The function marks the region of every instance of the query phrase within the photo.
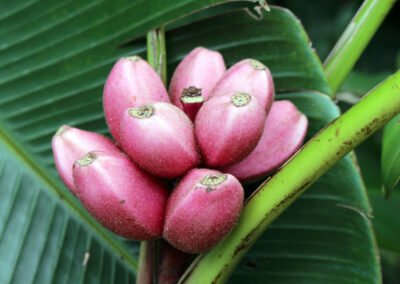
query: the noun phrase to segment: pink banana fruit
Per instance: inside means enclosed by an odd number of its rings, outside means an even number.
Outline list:
[[[222,172],[229,173],[235,176],[241,181],[253,181],[266,176],[282,164],[295,153],[302,143],[306,134],[308,125],[307,117],[297,110],[294,104],[289,101],[277,101],[274,102],[265,122],[264,132],[258,144],[251,154],[240,162],[232,166],[220,169]]]
[[[213,97],[231,91],[243,92],[248,93],[256,97],[259,102],[264,108],[267,114],[274,99],[274,86],[271,74],[268,68],[260,62],[254,59],[244,59],[230,67],[214,88],[210,97]]]
[[[173,178],[181,176],[200,162],[200,157],[196,148],[193,125],[189,118],[185,115],[183,111],[171,104],[160,102],[126,110],[123,115],[121,122],[120,140],[122,147],[133,160],[137,164],[144,169],[154,175],[167,178]]]
[[[193,169],[181,180],[172,193],[168,201],[165,220],[163,236],[170,244],[183,251],[190,253],[198,253],[206,251],[218,244],[231,230],[235,224],[240,214],[242,207],[244,195],[243,188],[239,182],[234,176],[217,171],[208,169]]]
[[[170,102],[167,92],[160,77],[146,61],[137,56],[133,56],[119,59],[112,69],[105,84],[103,95],[103,106],[106,120],[111,133],[119,145],[119,130],[120,122],[123,112],[128,108],[133,108],[141,105],[159,101],[166,102]]]
[[[187,98],[190,97],[195,101],[194,103],[198,102],[202,97],[205,102],[209,97],[210,93],[216,84],[222,77],[226,70],[224,60],[222,56],[219,52],[210,50],[202,47],[197,47],[190,52],[178,65],[172,77],[169,88],[169,93],[172,103],[187,113],[181,98],[183,96]],[[190,117],[194,115],[189,115]]]
[[[234,92],[228,92],[228,93],[211,98],[202,106],[197,115],[195,122],[195,134],[203,158],[206,164],[211,167],[221,167],[231,165],[238,162],[246,157],[256,146],[263,132],[265,117],[265,110],[258,102],[256,98],[246,93]]]
[[[75,187],[73,181],[72,168],[75,161],[90,151],[98,150],[120,152],[120,151],[111,140],[106,137],[96,133],[83,130],[66,125],[62,125],[55,134],[52,139],[52,149],[56,168],[64,184],[70,189],[72,193],[76,195]]]
[[[98,151],[94,151],[87,154],[75,162],[73,170],[73,176],[77,190],[78,197],[88,212],[102,225],[107,229],[123,237],[136,240],[147,240],[160,238],[162,234],[165,210],[168,195],[168,191],[161,181],[156,178],[151,176],[130,161],[128,157],[121,153]]]

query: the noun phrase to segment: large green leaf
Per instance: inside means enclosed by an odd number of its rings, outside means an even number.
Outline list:
[[[382,141],[380,135],[374,135],[360,146],[357,150],[358,157],[362,174],[365,182],[374,212],[374,218],[372,219],[376,232],[378,243],[380,248],[396,253],[400,256],[400,244],[398,240],[400,239],[400,220],[398,217],[400,213],[400,191],[394,191],[390,199],[386,200],[382,193],[382,177],[380,172],[381,164],[381,157],[380,152],[382,145]]]
[[[82,266],[83,253],[88,248],[80,249],[81,242],[77,241],[64,246],[58,246],[47,256],[57,263],[45,268],[58,277],[90,277],[94,280],[103,279],[102,274],[132,275],[135,260],[126,255],[126,246],[113,238],[88,217],[59,182],[54,170],[50,147],[51,136],[60,124],[64,123],[107,134],[101,103],[102,86],[112,64],[119,56],[144,52],[144,42],[140,40],[126,44],[129,39],[142,33],[152,27],[211,1],[162,1],[148,2],[116,1],[99,4],[95,1],[75,2],[58,2],[57,6],[40,9],[43,4],[20,1],[20,11],[0,16],[0,33],[4,36],[0,45],[0,59],[6,63],[0,69],[0,124],[2,147],[1,155],[10,167],[9,171],[28,175],[30,179],[24,188],[47,198],[45,204],[61,209],[65,222],[76,222],[81,237],[95,245],[89,249],[91,257],[85,270]],[[369,222],[363,217],[369,208],[360,178],[352,161],[347,157],[328,173],[290,208],[266,233],[235,273],[232,282],[241,282],[249,278],[254,282],[295,283],[338,283],[374,283],[380,280],[373,235]],[[201,45],[222,51],[228,65],[242,58],[253,57],[266,63],[272,71],[278,92],[310,89],[310,92],[292,92],[278,97],[291,99],[310,119],[309,137],[339,114],[333,102],[319,92],[330,93],[319,59],[310,47],[307,36],[296,18],[287,10],[274,8],[261,19],[256,20],[243,10],[187,25],[167,32],[167,47],[169,75],[182,57],[195,46]],[[10,223],[13,216],[20,216],[19,231],[13,234],[13,238],[0,238],[0,248],[4,247],[17,264],[27,261],[20,252],[30,253],[28,260],[33,267],[43,263],[41,255],[46,239],[56,241],[60,239],[53,231],[44,229],[45,235],[36,234],[33,239],[27,237],[31,227],[23,220],[31,220],[51,229],[50,213],[36,217],[33,202],[28,205],[14,213],[6,207],[1,207],[4,213],[0,223],[0,229]],[[6,195],[10,191],[14,192],[9,174],[4,174],[0,180],[9,191],[1,189],[1,200],[6,204],[23,204],[25,195]],[[19,277],[19,271],[1,261],[0,271],[7,269],[8,277]],[[117,263],[111,272],[100,267],[98,263]],[[66,239],[74,239],[74,229],[66,229]],[[77,263],[64,265],[64,253]],[[126,265],[116,260],[125,254]],[[35,268],[26,277],[35,277]],[[27,22],[21,25],[21,16]],[[32,13],[27,13],[25,9],[32,9]],[[16,6],[9,11],[18,11]]]
[[[379,247],[381,260],[383,283],[397,283],[400,264],[400,244],[398,241],[400,238],[400,220],[398,216],[400,212],[400,191],[394,191],[391,196],[390,200],[386,200],[382,192],[381,158],[382,144],[382,131],[379,131],[360,145],[356,150],[358,160],[363,178],[373,210],[373,216],[372,221],[376,235]],[[375,73],[371,74],[356,72],[352,72],[342,86],[342,94],[347,94],[352,95],[357,100],[363,94],[384,79],[389,74],[381,73]],[[350,107],[355,102],[345,102],[344,99],[340,105],[342,110]]]
[[[144,41],[139,41],[134,48],[117,48],[124,43],[146,33],[149,29],[209,5],[227,1],[220,0],[184,1],[101,1],[96,0],[82,1],[0,1],[0,124],[0,250],[2,254],[0,262],[0,283],[30,283],[76,283],[80,282],[131,283],[138,263],[135,258],[137,247],[128,242],[128,246],[119,238],[106,231],[89,216],[61,183],[54,169],[50,147],[51,137],[58,125],[65,123],[92,130],[105,130],[101,104],[101,93],[105,78],[116,58],[128,53],[145,51]],[[87,265],[82,265],[86,257]]]
[[[99,282],[99,278],[104,283],[130,283],[135,279],[134,269],[135,263],[123,261],[124,254],[112,240],[106,240],[94,229],[89,226],[87,220],[71,208],[72,207],[57,195],[47,182],[26,166],[25,161],[8,145],[0,141],[0,269],[0,283],[78,283],[82,282],[86,283]],[[85,257],[89,257],[86,266]]]
[[[42,161],[47,165],[52,163],[48,142],[49,137],[60,122],[68,122],[75,125],[98,130],[104,129],[104,123],[99,124],[98,120],[103,120],[101,113],[100,96],[106,75],[117,58],[125,54],[144,50],[144,44],[140,42],[134,47],[116,48],[134,37],[145,34],[151,28],[206,6],[227,0],[150,1],[129,1],[125,0],[107,1],[90,0],[86,1],[52,1],[45,0],[28,2],[18,1],[7,4],[7,12],[0,19],[0,60],[2,64],[0,68],[0,117],[5,123],[4,127],[11,130],[11,135],[28,147],[29,151],[39,155]]]
[[[361,170],[373,209],[374,215],[372,220],[374,227],[380,251],[382,265],[383,283],[392,284],[398,283],[400,267],[400,220],[398,217],[400,213],[400,191],[394,191],[390,199],[385,199],[382,193],[381,160],[381,155],[380,151],[382,147],[382,141],[380,133],[370,138],[362,144],[356,150]]]
[[[384,130],[382,148],[382,177],[385,196],[388,198],[392,193],[393,190],[400,190],[400,115],[398,115],[390,121],[385,127]]]

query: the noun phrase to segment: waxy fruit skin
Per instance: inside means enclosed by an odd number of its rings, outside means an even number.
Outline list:
[[[196,148],[193,124],[183,111],[171,104],[158,102],[125,111],[122,118],[120,136],[121,146],[137,165],[154,175],[167,178],[173,178],[181,176],[200,162],[200,156]]]
[[[192,86],[201,90],[201,95],[205,101],[209,98],[210,93],[216,84],[222,77],[226,70],[224,60],[222,56],[219,52],[210,50],[202,47],[197,47],[190,52],[178,65],[171,79],[169,89],[169,93],[172,103],[182,109],[183,109],[182,103],[180,99],[184,90]]]
[[[165,220],[163,237],[172,245],[181,250],[190,253],[198,253],[207,251],[219,243],[232,229],[239,217],[243,204],[244,192],[243,188],[239,182],[234,176],[217,171],[208,169],[193,169],[186,174],[173,191],[168,201]]]
[[[96,133],[83,130],[66,125],[62,125],[55,134],[52,139],[52,149],[56,168],[62,180],[72,193],[76,195],[74,184],[73,182],[72,169],[74,162],[90,151],[99,150],[120,152],[120,151],[111,140],[106,137]]]
[[[270,71],[265,65],[258,61],[253,59],[244,59],[229,68],[213,90],[210,97],[213,97],[231,91],[245,92],[256,97],[260,104],[264,107],[267,114],[274,99],[274,85]]]
[[[307,117],[298,111],[294,104],[289,101],[276,101],[273,104],[265,122],[264,132],[258,144],[251,154],[239,163],[232,166],[220,169],[222,172],[229,173],[235,176],[241,181],[254,181],[269,174],[274,170],[281,165],[290,157],[295,153],[302,143],[306,134],[308,125]]]
[[[214,97],[205,102],[198,112],[195,122],[195,133],[201,154],[206,164],[211,167],[222,167],[234,164],[245,158],[256,146],[263,132],[265,117],[265,109],[260,105],[255,97],[244,93],[228,92],[228,93]]]
[[[162,233],[166,204],[168,196],[168,192],[165,186],[161,181],[145,172],[133,163],[123,153],[95,151],[89,153],[75,162],[73,170],[73,175],[78,197],[88,212],[103,226],[114,233],[123,237],[135,240],[147,240],[160,238]]]
[[[110,73],[105,84],[103,95],[103,105],[106,121],[111,133],[119,145],[119,132],[120,120],[124,111],[128,108],[132,108],[157,101],[170,102],[167,92],[162,81],[158,75],[146,61],[137,56],[122,58],[117,61]]]

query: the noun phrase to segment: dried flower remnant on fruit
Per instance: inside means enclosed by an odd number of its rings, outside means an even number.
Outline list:
[[[68,126],[64,125],[63,125],[60,127],[59,128],[54,135],[54,136],[58,136],[63,134],[68,128]]]
[[[211,174],[206,176],[199,182],[202,184],[208,186],[215,186],[220,184],[226,180],[227,179],[227,175],[225,174],[218,174],[220,175],[215,174]]]
[[[97,158],[95,154],[93,153],[89,153],[87,154],[81,158],[77,160],[77,163],[81,166],[88,166],[90,164]]]
[[[245,93],[238,93],[232,96],[232,102],[235,106],[239,107],[247,105],[250,102],[251,98],[252,97]]]
[[[128,112],[131,116],[139,119],[143,119],[148,118],[152,116],[154,112],[154,107],[151,105],[145,105],[147,106],[143,106],[136,108],[132,108],[128,110]]]
[[[194,121],[198,112],[200,108],[203,104],[205,100],[203,96],[201,95],[202,93],[200,88],[197,88],[193,86],[190,87],[183,90],[181,98],[180,98],[183,109],[187,116],[193,121]]]
[[[141,60],[142,58],[141,57],[137,55],[134,55],[126,58],[130,60],[133,62],[137,62]]]
[[[187,104],[202,103],[204,102],[204,98],[200,95],[201,96],[186,96],[186,95],[181,97],[181,100],[183,104]]]
[[[227,175],[225,174],[211,174],[206,176],[199,182],[203,185],[207,186],[206,192],[208,193],[216,189],[216,186],[220,185],[222,183],[227,179]]]
[[[254,69],[259,70],[265,70],[266,68],[266,66],[262,63],[259,61],[254,59],[251,59],[250,58],[249,63]]]
[[[189,88],[185,88],[182,93],[181,100],[184,98],[188,98],[192,97],[196,98],[197,97],[202,97],[202,90],[201,88],[197,88],[194,86],[190,86]],[[204,101],[204,98],[203,99]]]

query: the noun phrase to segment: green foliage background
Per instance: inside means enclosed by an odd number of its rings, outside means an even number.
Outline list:
[[[113,63],[121,56],[145,53],[144,35],[147,30],[220,1],[123,1],[80,1],[0,1],[0,277],[0,283],[111,283],[130,283],[134,281],[137,264],[137,243],[123,240],[102,229],[82,208],[60,182],[54,169],[50,146],[51,136],[60,124],[64,123],[108,135],[102,112],[101,99],[102,85]],[[249,281],[263,283],[266,279],[274,283],[379,283],[380,273],[372,226],[366,217],[371,211],[363,184],[352,159],[347,157],[320,180],[276,221],[241,263],[232,278],[232,283]],[[274,9],[261,20],[255,20],[244,11],[226,12],[253,5],[239,2],[213,8],[181,19],[166,26],[167,31],[168,72],[170,77],[180,59],[195,46],[200,45],[219,50],[223,53],[228,66],[245,57],[255,57],[271,67],[278,93],[278,99],[290,99],[310,118],[310,128],[307,139],[340,114],[326,94],[331,93],[319,59],[310,47],[307,35],[293,15],[281,9]],[[396,191],[389,202],[384,201],[380,191],[380,133],[372,138],[357,151],[369,196],[375,212],[374,224],[381,253],[385,283],[396,283],[400,257],[398,222],[395,218],[400,197]],[[399,38],[392,35],[399,23],[395,13],[400,9],[397,4],[344,85],[338,97],[342,111],[380,80],[399,67]],[[323,59],[361,3],[357,1],[305,1],[288,0],[271,2],[291,9],[301,20],[319,56]],[[81,265],[86,252],[91,252],[87,266]],[[215,15],[221,15],[207,20],[203,19]],[[370,59],[382,54],[379,60]],[[348,208],[358,208],[361,213]]]

